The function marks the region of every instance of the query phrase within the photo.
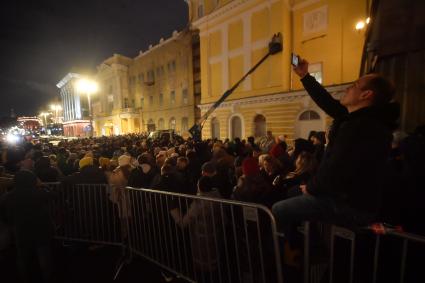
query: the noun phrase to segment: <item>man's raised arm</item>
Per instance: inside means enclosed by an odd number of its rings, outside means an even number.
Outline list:
[[[333,118],[339,117],[348,113],[347,109],[342,105],[340,104],[338,100],[334,99],[329,92],[308,73],[308,61],[300,58],[298,66],[293,67],[294,72],[299,76],[304,87],[310,96],[320,108]]]

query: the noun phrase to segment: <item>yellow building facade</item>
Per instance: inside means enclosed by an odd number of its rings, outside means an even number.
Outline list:
[[[129,82],[128,78],[129,68],[133,61],[132,59],[118,54],[115,54],[101,63],[98,67],[96,79],[99,85],[99,92],[93,98],[92,108],[93,116],[94,136],[100,136],[104,135],[106,136],[137,132],[136,125],[140,123],[138,110],[127,103],[131,100],[129,89]]]
[[[286,134],[289,140],[300,137],[306,138],[310,130],[324,130],[331,120],[314,103],[303,89],[298,77],[293,73],[290,62],[291,52],[296,53],[310,62],[310,73],[323,83],[336,97],[351,82],[358,77],[365,31],[356,31],[355,26],[358,21],[366,19],[368,9],[366,0],[232,0],[228,1],[210,0],[190,0],[189,5],[189,14],[193,29],[198,29],[200,34],[201,76],[202,93],[200,106],[202,114],[206,112],[213,103],[267,53],[270,40],[275,33],[282,33],[283,51],[270,57],[251,75],[235,91],[209,118],[203,129],[203,138],[216,137],[221,139],[265,135],[266,131],[271,131],[275,135]]]
[[[160,129],[173,129],[178,133],[184,136],[188,136],[188,129],[194,122],[195,105],[192,58],[192,48],[191,44],[192,36],[190,31],[175,32],[168,40],[161,39],[157,45],[151,46],[145,52],[141,51],[137,57],[131,59],[121,55],[114,55],[98,66],[97,80],[100,84],[100,92],[97,96],[97,100],[93,104],[93,109],[96,135],[114,135],[132,133],[147,132]]]

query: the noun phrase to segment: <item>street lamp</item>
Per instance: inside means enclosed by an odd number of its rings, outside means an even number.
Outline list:
[[[364,20],[361,20],[356,23],[355,28],[358,31],[362,30],[369,24],[371,20],[370,17],[368,17]]]
[[[90,127],[90,137],[94,136],[93,135],[93,118],[91,106],[91,95],[97,92],[98,88],[98,86],[96,82],[91,80],[85,79],[81,79],[77,81],[76,87],[78,92],[85,93],[87,94],[88,104],[89,109]]]

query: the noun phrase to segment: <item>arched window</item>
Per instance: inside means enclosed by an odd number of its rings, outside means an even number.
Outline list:
[[[163,130],[164,128],[164,119],[162,118],[161,117],[158,121],[158,128],[159,130]]]
[[[155,123],[154,123],[153,119],[149,119],[148,122],[147,126],[147,130],[150,132],[151,131],[155,131],[156,129]]]
[[[183,117],[181,123],[181,131],[182,133],[188,131],[188,119],[187,117]]]
[[[218,119],[214,117],[211,121],[211,136],[214,140],[214,138],[220,139],[220,124]]]
[[[311,131],[323,131],[325,126],[325,122],[320,116],[317,112],[311,110],[307,110],[303,112],[302,112],[295,124],[295,138],[302,138],[307,139]]]
[[[173,116],[171,119],[170,117],[169,124],[169,129],[171,129],[175,130],[176,128],[176,120]]]
[[[231,139],[240,138],[242,138],[242,122],[240,117],[239,116],[236,116],[232,117],[230,122],[231,128]]]
[[[320,116],[317,112],[310,110],[308,110],[304,112],[299,116],[299,120],[301,121],[310,120],[320,120]]]
[[[254,128],[253,126],[254,132],[254,137],[261,137],[266,135],[266,119],[263,115],[259,114],[255,116],[254,121]]]

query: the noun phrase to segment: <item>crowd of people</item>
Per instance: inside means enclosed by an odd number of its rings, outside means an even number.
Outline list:
[[[397,106],[391,103],[392,96],[385,93],[390,91],[384,79],[377,75],[369,75],[361,78],[350,87],[341,101],[334,100],[306,71],[307,62],[303,59],[296,71],[313,100],[333,118],[334,122],[328,132],[312,132],[307,139],[288,140],[284,135],[275,136],[269,131],[265,137],[257,138],[195,141],[190,139],[175,141],[167,139],[152,140],[143,135],[133,134],[120,136],[64,140],[54,145],[47,140],[19,145],[2,144],[1,176],[7,186],[16,187],[2,196],[0,203],[0,216],[3,223],[14,228],[23,258],[27,255],[31,246],[45,247],[45,239],[52,236],[45,231],[40,233],[39,242],[27,241],[28,223],[46,225],[45,220],[35,220],[49,217],[46,209],[42,208],[46,201],[42,192],[35,191],[39,184],[49,182],[61,182],[69,184],[108,184],[112,187],[111,200],[119,205],[124,187],[148,188],[186,194],[195,194],[262,204],[271,209],[276,217],[279,228],[289,237],[294,222],[309,220],[328,221],[344,225],[365,225],[374,221],[382,221],[403,225],[407,231],[423,234],[423,221],[417,221],[418,212],[423,209],[420,203],[423,194],[425,149],[425,132],[423,126],[408,135],[395,130],[398,116]],[[188,222],[191,215],[182,215],[180,211],[173,211],[174,220],[182,225]],[[33,194],[36,205],[31,206],[25,194]],[[28,213],[29,209],[38,210],[36,215]],[[42,255],[49,251],[37,249]]]

